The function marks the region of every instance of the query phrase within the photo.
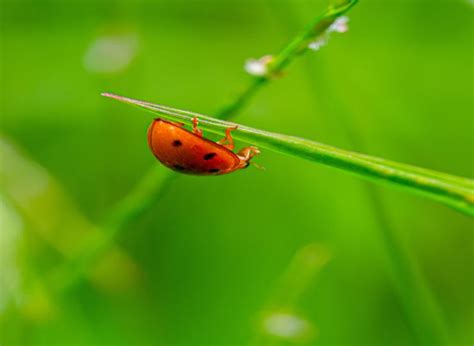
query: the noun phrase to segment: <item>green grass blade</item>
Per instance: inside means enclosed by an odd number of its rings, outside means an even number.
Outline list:
[[[238,127],[234,134],[235,138],[262,148],[302,158],[334,167],[370,180],[391,184],[422,195],[452,207],[469,215],[474,215],[474,191],[471,180],[410,166],[387,160],[337,148],[310,140],[293,136],[270,132],[253,128],[195,113],[163,106],[106,93],[104,96],[137,106],[154,114],[169,120],[190,123],[193,117],[199,118],[201,128],[211,132],[221,134],[228,127]]]
[[[287,267],[278,279],[268,299],[258,314],[256,330],[251,345],[277,345],[291,343],[298,343],[308,344],[315,341],[318,336],[318,329],[314,322],[302,314],[303,301],[307,292],[314,283],[320,272],[327,266],[331,259],[331,251],[324,245],[317,243],[311,243],[298,250],[291,260]],[[300,327],[292,330],[288,330],[288,325],[296,325]],[[280,324],[278,321],[286,322]]]

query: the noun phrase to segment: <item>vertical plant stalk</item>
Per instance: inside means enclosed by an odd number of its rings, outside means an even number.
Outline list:
[[[257,324],[255,334],[250,344],[253,346],[266,345],[270,346],[275,345],[291,343],[309,343],[318,337],[318,328],[312,321],[304,317],[303,312],[300,308],[301,302],[308,290],[315,281],[318,275],[328,264],[332,257],[330,252],[324,245],[316,243],[311,243],[298,250],[285,270],[277,281],[272,293],[266,303],[262,308],[257,317]]]
[[[87,268],[101,256],[128,225],[142,216],[159,200],[169,185],[178,175],[171,172],[164,177],[162,169],[153,167],[131,192],[108,213],[101,226],[109,235],[99,244],[92,244],[91,250],[84,253],[80,261],[67,261],[51,275],[51,284],[58,291],[64,290],[81,280]],[[281,72],[298,56],[307,51],[308,44],[315,38],[324,33],[327,28],[339,17],[345,13],[356,4],[358,0],[340,0],[338,4],[332,4],[289,42],[274,58],[272,62],[268,67],[269,72],[266,76],[256,77],[250,83],[236,98],[233,102],[222,107],[216,113],[217,118],[224,119],[230,119],[249,102],[252,97],[268,82],[272,80],[272,76]]]
[[[379,230],[382,242],[386,250],[388,261],[401,303],[417,340],[424,344],[445,344],[447,340],[447,328],[444,316],[419,267],[410,254],[403,240],[394,227],[378,190],[376,186],[367,182],[362,182],[365,192],[372,207],[375,222]],[[366,151],[360,137],[350,124],[350,120],[346,110],[341,108],[337,121],[352,150],[364,152]],[[309,78],[309,81],[318,93],[320,97],[332,99],[331,88],[327,86],[322,88],[315,84],[313,79]],[[417,167],[414,172],[435,178],[430,171]],[[468,188],[472,188],[472,181],[457,179],[457,182]],[[309,62],[307,64],[308,76],[316,74]],[[398,168],[403,169],[408,168],[405,164],[398,164]],[[441,173],[437,173],[443,178],[449,179],[451,178]],[[292,10],[286,7],[286,11]],[[334,0],[335,3],[341,0]]]
[[[104,232],[88,219],[68,196],[62,187],[49,172],[22,152],[14,143],[0,135],[0,156],[9,165],[0,165],[0,185],[2,192],[15,208],[21,217],[23,222],[39,237],[35,243],[42,242],[44,246],[54,250],[57,254],[63,256],[65,263],[74,263],[82,260],[82,255],[91,243],[104,243]],[[135,262],[119,247],[114,243],[109,247],[108,251],[87,273],[87,278],[98,287],[105,288],[109,285],[115,286],[132,285],[137,284],[138,268]],[[16,305],[27,315],[26,311],[33,309],[37,306],[44,305],[46,315],[53,311],[56,304],[53,304],[54,292],[46,292],[51,287],[45,282],[44,277],[40,279],[35,273],[31,273],[31,280],[26,280],[23,286],[25,297]],[[112,271],[120,271],[121,275],[112,278],[103,276],[104,267]],[[61,278],[66,282],[68,273]]]
[[[308,26],[293,38],[272,60],[268,67],[266,75],[255,78],[251,84],[231,103],[221,108],[215,115],[217,118],[225,120],[229,119],[249,101],[252,96],[276,75],[278,75],[298,56],[308,51],[308,44],[326,31],[336,19],[344,14],[352,8],[359,0],[340,0],[332,3],[327,10],[314,19]]]
[[[374,220],[378,227],[382,243],[385,248],[393,280],[397,289],[397,293],[410,325],[416,338],[420,343],[429,345],[446,344],[447,340],[447,329],[444,316],[420,269],[404,241],[393,225],[391,221],[381,195],[376,186],[367,182],[362,183],[374,214]],[[342,128],[348,141],[354,150],[363,150],[362,141],[356,132],[351,129],[347,117],[339,117],[339,124],[343,124]],[[472,189],[472,182],[459,179],[459,184]],[[425,174],[433,178],[426,170],[419,168],[416,173]],[[451,181],[445,174],[439,175]],[[397,165],[403,169],[404,165]]]
[[[47,285],[56,294],[60,293],[73,286],[82,279],[89,270],[110,248],[115,242],[116,237],[122,229],[122,226],[139,218],[145,211],[150,209],[166,192],[171,182],[178,176],[175,174],[170,174],[157,165],[147,173],[134,190],[118,203],[114,208],[114,212],[108,215],[99,228],[102,232],[102,236],[85,246],[81,255],[72,260],[68,260],[54,270],[46,277]],[[160,192],[155,194],[149,194],[150,189],[151,190]]]

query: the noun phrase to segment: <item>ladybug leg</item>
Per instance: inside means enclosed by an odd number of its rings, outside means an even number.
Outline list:
[[[192,130],[193,133],[201,137],[202,137],[202,132],[198,127],[198,122],[199,122],[197,117],[193,117],[192,122],[193,125]]]
[[[233,150],[234,148],[234,142],[232,137],[231,132],[232,131],[237,129],[237,126],[233,127],[230,127],[226,129],[225,136],[226,137],[218,141],[217,143],[225,147],[230,150]]]
[[[241,168],[245,168],[246,167],[250,164],[250,160],[255,156],[260,154],[260,150],[256,147],[250,146],[251,147],[246,147],[241,149],[237,154],[241,161]]]

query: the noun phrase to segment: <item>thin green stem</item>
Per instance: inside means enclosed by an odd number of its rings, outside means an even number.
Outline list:
[[[389,214],[379,190],[375,185],[365,181],[363,185],[364,190],[372,209],[378,233],[381,235],[381,241],[386,250],[389,268],[403,307],[417,340],[424,344],[444,344],[447,340],[447,328],[444,316],[421,271],[401,236],[391,221]],[[336,113],[339,117],[335,120],[353,150],[359,150],[364,147],[363,142],[351,124],[346,109],[339,103]],[[330,83],[324,83],[324,73],[320,70],[316,72],[311,68],[315,65],[308,65],[309,75],[318,75],[321,79],[319,85],[324,85],[323,89],[313,84],[314,88],[319,89],[318,96],[326,100],[330,100],[334,98],[331,92]],[[428,170],[401,164],[396,164],[397,168],[403,169],[433,177],[433,172]],[[458,182],[472,188],[472,180],[458,178]],[[453,176],[437,173],[437,175],[450,181]],[[373,160],[378,163],[384,160],[375,160],[367,155],[367,159]],[[310,82],[314,84],[315,80],[311,78]]]
[[[436,301],[428,287],[421,272],[412,258],[400,235],[392,223],[377,186],[368,182],[363,182],[363,197],[367,197],[367,200],[371,207],[376,229],[386,250],[388,266],[393,278],[401,304],[416,338],[421,344],[440,344],[446,342],[446,327],[443,315]],[[324,68],[314,69],[315,65],[313,61],[306,61],[307,76],[309,85],[313,90],[317,90],[316,94],[320,100],[319,106],[324,107],[325,102],[331,102],[331,109],[334,108],[332,91],[329,80],[325,80]],[[336,112],[327,120],[337,122],[337,127],[343,134],[351,149],[358,151],[365,147],[358,133],[353,127],[346,111],[339,101]],[[291,20],[292,9],[285,1],[278,5],[282,21]],[[431,171],[419,169],[418,172],[430,175]],[[413,167],[399,164],[401,169],[412,169]],[[374,159],[368,156],[367,159]],[[321,67],[321,63],[316,66]]]
[[[280,74],[297,56],[308,51],[308,44],[313,40],[324,33],[329,26],[339,17],[346,13],[350,8],[356,4],[358,0],[342,0],[335,4],[330,5],[327,10],[314,19],[308,26],[294,37],[278,54],[274,56],[272,61],[268,66],[268,71],[266,76],[256,77],[244,91],[230,104],[223,107],[216,113],[216,117],[222,119],[230,119],[236,112],[242,108],[255,93],[276,75]]]
[[[275,58],[269,67],[270,74],[275,74],[281,71],[297,56],[307,51],[308,44],[313,40],[325,32],[328,27],[339,17],[348,11],[356,4],[358,0],[346,0],[332,5],[312,22],[287,45]]]
[[[245,105],[262,86],[268,82],[268,78],[260,77],[259,78],[255,78],[249,86],[231,103],[223,107],[216,112],[216,117],[220,119],[229,119],[233,117],[237,112],[239,110]]]
[[[300,313],[302,300],[306,292],[314,282],[319,273],[326,267],[331,259],[331,253],[328,248],[323,245],[316,243],[310,243],[297,251],[289,264],[276,283],[272,292],[266,303],[262,308],[259,315],[259,325],[250,344],[253,345],[276,345],[294,342],[306,343],[313,340],[317,335],[317,328],[310,320],[306,318]],[[271,321],[277,320],[282,317],[287,321],[298,321],[302,327],[296,330],[292,333],[285,333],[285,328],[280,328],[276,325],[271,326]]]
[[[344,150],[303,138],[265,131],[213,118],[203,115],[115,95],[109,93],[103,95],[139,107],[169,120],[191,123],[193,117],[199,118],[201,128],[214,133],[223,133],[227,127],[238,127],[234,134],[235,138],[258,146],[263,148],[313,161],[337,168],[370,180],[394,185],[412,192],[420,194],[450,206],[469,215],[474,215],[474,191],[472,182],[463,178],[458,177],[414,167],[384,159]]]
[[[378,191],[372,186],[367,189],[368,196],[372,202],[377,220],[380,224],[384,223],[386,227],[381,227],[380,231],[388,256],[388,260],[396,288],[409,323],[418,342],[424,345],[445,345],[448,339],[447,334],[447,329],[443,314],[437,302],[425,280],[409,250],[397,232],[388,222],[388,216]]]
[[[167,190],[171,182],[178,176],[175,174],[170,174],[159,166],[156,166],[150,170],[131,193],[118,204],[103,222],[99,229],[103,232],[103,236],[88,245],[80,256],[70,261],[66,261],[60,266],[53,270],[47,278],[48,285],[55,293],[63,291],[72,286],[79,281],[90,266],[111,246],[121,230],[123,225],[128,224],[142,215],[145,211],[150,209],[163,195]],[[150,190],[160,192],[153,194],[148,193]]]

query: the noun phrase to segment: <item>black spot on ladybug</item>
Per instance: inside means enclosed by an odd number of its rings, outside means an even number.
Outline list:
[[[172,166],[177,170],[181,171],[185,169],[183,166],[177,165]]]
[[[217,154],[212,152],[210,153],[208,153],[203,156],[204,161],[205,160],[209,160],[216,156]]]
[[[221,170],[220,169],[214,168],[212,169],[211,169],[207,172],[213,173],[217,173]]]
[[[179,140],[175,140],[172,142],[172,146],[177,147],[181,146],[182,144],[183,143]]]

